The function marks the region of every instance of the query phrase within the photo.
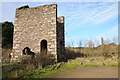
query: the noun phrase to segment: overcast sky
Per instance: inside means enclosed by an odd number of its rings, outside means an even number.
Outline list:
[[[15,9],[19,7],[27,4],[28,5],[31,7],[40,6],[40,5],[56,3],[58,6],[58,10],[57,8],[58,14],[58,16],[65,16],[65,42],[66,46],[70,45],[72,41],[75,44],[73,45],[78,47],[80,39],[85,45],[86,41],[87,41],[91,39],[97,43],[99,43],[101,37],[102,37],[107,40],[111,40],[110,41],[114,38],[117,38],[118,36],[118,3],[116,2],[5,2],[3,3],[2,4],[2,22],[6,21],[10,21],[14,23]]]

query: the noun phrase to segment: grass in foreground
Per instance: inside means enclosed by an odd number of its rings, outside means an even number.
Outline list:
[[[46,78],[51,76],[59,72],[60,71],[65,70],[69,70],[74,69],[79,67],[94,66],[117,66],[118,64],[118,59],[108,59],[104,60],[103,58],[78,58],[74,60],[69,60],[68,62],[64,63],[65,62],[59,63],[56,65],[51,66],[53,65],[46,66],[45,68],[32,68],[32,66],[30,65],[4,65],[2,69],[4,70],[2,70],[3,72],[3,78]]]

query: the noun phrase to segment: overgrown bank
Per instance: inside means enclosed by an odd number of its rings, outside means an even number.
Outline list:
[[[115,57],[111,59],[112,58],[105,59],[102,57],[97,57],[81,58],[77,58],[73,60],[72,59],[67,62],[62,62],[54,65],[50,65],[43,68],[39,67],[40,68],[35,68],[31,65],[25,65],[17,64],[13,65],[7,64],[8,65],[3,65],[3,71],[2,69],[3,78],[44,78],[49,77],[61,71],[74,69],[80,67],[93,66],[91,67],[95,66],[94,67],[100,66],[98,67],[103,66],[108,66],[106,67],[111,66],[109,67],[113,66],[117,66],[118,64],[118,60],[117,56]]]

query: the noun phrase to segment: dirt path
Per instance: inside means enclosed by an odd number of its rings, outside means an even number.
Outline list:
[[[118,78],[118,68],[116,67],[80,67],[82,68],[73,69],[75,70],[62,71],[57,74],[51,77],[54,78]]]

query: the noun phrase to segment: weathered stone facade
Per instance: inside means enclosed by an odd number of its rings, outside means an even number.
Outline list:
[[[52,54],[56,55],[56,61],[60,56],[57,55],[64,53],[64,17],[62,16],[57,18],[57,5],[55,4],[49,4],[51,5],[46,5],[35,7],[29,8],[29,6],[23,6],[19,8],[16,9],[15,21],[14,26],[13,46],[13,48],[14,58],[19,59],[23,54],[22,55],[22,50],[26,47],[28,47],[34,52],[37,54],[39,53],[40,54],[43,49],[46,49],[47,54]]]

